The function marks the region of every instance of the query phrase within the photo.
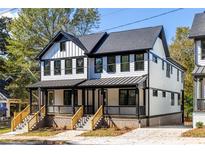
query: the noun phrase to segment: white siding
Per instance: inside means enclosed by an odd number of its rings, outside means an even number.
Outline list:
[[[205,66],[205,58],[203,61],[201,58],[202,51],[201,46],[201,41],[199,40],[197,41],[195,41],[195,64],[203,66]]]

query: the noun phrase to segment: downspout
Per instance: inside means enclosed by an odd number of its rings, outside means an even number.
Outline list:
[[[150,55],[149,50],[147,51],[148,57],[148,111],[147,122],[147,126],[150,126]]]

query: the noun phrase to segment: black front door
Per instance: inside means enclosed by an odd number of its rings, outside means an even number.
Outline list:
[[[107,89],[103,89],[103,92],[102,89],[99,89],[98,96],[98,108],[102,105],[104,104],[106,106],[108,103],[108,96]]]

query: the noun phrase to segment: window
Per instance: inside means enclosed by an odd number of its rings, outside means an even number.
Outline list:
[[[157,56],[153,55],[152,56],[152,61],[156,63],[158,62]]]
[[[116,60],[115,56],[108,56],[107,59],[107,72],[113,72],[111,73],[116,72]]]
[[[121,58],[121,72],[125,72],[130,70],[129,56],[130,55],[122,55]]]
[[[166,97],[166,92],[164,91],[162,91],[162,96],[165,97]]]
[[[171,66],[171,74],[173,74],[173,66]]]
[[[50,61],[46,60],[45,62],[44,60],[44,76],[46,76],[50,75]]]
[[[171,96],[171,104],[173,107],[175,103],[174,102],[174,93],[172,91]]]
[[[61,53],[62,51],[66,51],[66,42],[60,42],[60,49]]]
[[[72,103],[72,90],[64,90],[64,105],[71,105]]]
[[[180,94],[178,92],[178,105],[182,105],[181,104]]]
[[[84,58],[77,58],[76,61],[76,72],[77,74],[84,73]]]
[[[72,59],[66,59],[65,62],[65,74],[72,74]]]
[[[164,70],[164,63],[165,63],[162,59],[162,70]]]
[[[95,58],[95,73],[102,73],[103,67],[103,58]]]
[[[167,63],[166,67],[167,65],[166,70],[166,77],[170,77],[170,64]]]
[[[181,72],[181,83],[183,83],[183,80],[184,76],[183,72]]]
[[[202,40],[201,43],[201,59],[205,59],[205,40]]]
[[[60,75],[61,73],[61,60],[55,60],[54,63],[54,75]]]
[[[144,54],[135,54],[135,71],[142,70],[144,70]]]
[[[120,89],[119,94],[120,98],[120,102],[118,103],[121,105],[136,105],[136,90],[134,89]]]
[[[54,106],[54,91],[48,91],[48,105],[52,106],[53,104]]]
[[[179,70],[177,70],[177,81],[179,81]]]
[[[153,96],[157,97],[158,95],[158,91],[157,90],[153,90]]]

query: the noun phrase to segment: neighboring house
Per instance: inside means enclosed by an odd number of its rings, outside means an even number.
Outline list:
[[[195,15],[191,29],[189,37],[193,39],[194,39],[195,49],[194,47],[195,57],[195,67],[193,71],[194,83],[194,103],[193,122],[193,126],[195,129],[197,121],[198,122],[203,122],[205,125],[205,13],[199,13]]]
[[[78,38],[61,31],[53,38],[37,57],[40,63],[41,73],[41,81],[29,86],[30,94],[30,106],[32,106],[32,92],[37,89],[39,93],[39,104],[46,106],[47,123],[61,127],[69,125],[71,118],[82,104],[84,108],[84,115],[94,115],[102,104],[104,117],[119,127],[138,127],[139,122],[144,126],[162,125],[169,124],[181,124],[183,120],[183,111],[184,68],[170,57],[164,31],[163,26],[152,27],[109,33],[98,33],[82,36]]]

